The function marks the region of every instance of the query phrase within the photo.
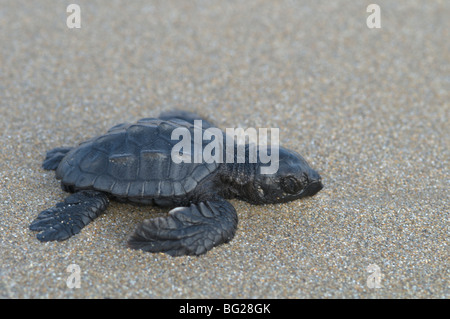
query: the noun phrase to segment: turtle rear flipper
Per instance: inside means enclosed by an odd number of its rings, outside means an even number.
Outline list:
[[[61,161],[72,148],[68,147],[59,147],[51,150],[47,152],[46,157],[42,165],[43,168],[47,170],[56,170],[58,166]]]
[[[108,206],[109,200],[106,194],[98,191],[79,191],[66,198],[64,202],[59,202],[56,206],[41,212],[35,220],[31,224],[29,228],[33,231],[41,231],[36,237],[43,242],[56,240],[61,241],[67,239],[76,234],[89,223],[101,214]]]
[[[205,253],[212,248],[226,242],[230,241],[233,237],[237,228],[238,219],[237,214],[233,206],[228,202],[224,200],[217,200],[213,201],[207,201],[196,204],[192,204],[188,207],[179,207],[171,210],[168,217],[160,217],[152,219],[148,219],[138,226],[134,233],[130,237],[128,241],[128,247],[136,249],[140,249],[151,252],[163,252],[173,256],[188,255],[200,255]]]

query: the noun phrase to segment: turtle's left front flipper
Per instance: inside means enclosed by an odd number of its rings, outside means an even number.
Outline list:
[[[101,192],[85,190],[77,192],[66,198],[64,202],[59,202],[56,206],[41,212],[35,220],[31,224],[29,228],[33,231],[41,231],[37,236],[38,239],[43,242],[56,240],[61,241],[67,239],[76,234],[91,221],[97,217],[107,208],[109,201],[107,195]]]
[[[68,147],[60,147],[52,149],[48,152],[44,161],[42,164],[42,167],[47,170],[56,170],[61,161],[72,148]]]
[[[205,253],[212,248],[226,242],[230,241],[233,237],[237,228],[238,219],[236,211],[230,203],[222,199],[217,200],[201,202],[197,204],[192,204],[188,207],[179,207],[171,210],[168,217],[160,217],[146,220],[136,228],[135,232],[130,237],[128,241],[128,247],[136,249],[140,249],[151,252],[163,252],[173,256],[188,255],[200,255]]]

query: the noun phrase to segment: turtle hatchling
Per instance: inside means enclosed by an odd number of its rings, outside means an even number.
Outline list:
[[[128,239],[128,247],[151,252],[162,252],[174,256],[203,254],[214,247],[230,241],[237,231],[238,217],[236,211],[228,199],[240,199],[256,205],[286,202],[314,195],[322,189],[321,177],[299,154],[280,146],[278,150],[278,170],[270,174],[262,174],[260,168],[268,164],[249,160],[249,144],[245,145],[245,161],[213,161],[203,159],[199,161],[174,161],[171,154],[179,139],[171,139],[174,129],[182,128],[191,133],[191,146],[198,146],[199,141],[195,137],[195,120],[202,120],[202,132],[214,126],[194,113],[183,111],[163,112],[158,118],[144,118],[132,124],[125,123],[114,126],[105,134],[88,140],[74,147],[61,147],[48,151],[42,167],[47,170],[56,170],[56,178],[61,181],[62,190],[72,193],[63,201],[40,213],[30,226],[31,230],[39,232],[36,237],[42,242],[66,240],[77,233],[106,210],[111,200],[172,208],[166,216],[147,219],[137,226]],[[178,152],[180,156],[193,155],[183,148]],[[234,156],[237,160],[238,144],[234,142]],[[202,139],[200,143],[204,148],[209,141]]]

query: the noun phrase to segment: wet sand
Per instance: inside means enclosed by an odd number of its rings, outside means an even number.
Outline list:
[[[66,25],[66,3],[6,1],[0,8],[0,225],[0,298],[449,298],[448,266],[449,262],[449,130],[450,44],[449,1],[377,1],[381,9],[381,29],[368,29],[365,4],[352,1],[251,1],[134,1],[125,5],[118,1],[77,1],[81,9],[81,29],[69,29]],[[126,238],[143,219],[166,214],[162,209],[113,203],[105,214],[68,241],[40,243],[28,227],[37,214],[66,197],[52,173],[40,167],[47,150],[59,146],[71,146],[103,132],[115,124],[153,116],[173,108],[190,110],[206,116],[219,127],[279,127],[281,144],[301,153],[322,176],[325,188],[314,197],[286,204],[258,206],[232,200],[239,214],[239,228],[234,240],[201,256],[173,258],[163,254],[150,254],[126,248]],[[80,288],[70,289],[66,283],[71,263],[80,266]],[[369,264],[379,266],[379,289],[367,284]]]

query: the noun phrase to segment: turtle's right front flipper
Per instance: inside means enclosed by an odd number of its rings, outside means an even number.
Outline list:
[[[173,256],[188,255],[198,255],[203,254],[212,248],[226,242],[230,241],[233,237],[237,228],[238,219],[237,214],[233,206],[227,201],[221,199],[219,200],[201,202],[197,204],[192,204],[188,207],[179,207],[171,210],[168,217],[160,217],[152,219],[148,219],[138,226],[134,233],[129,237],[128,244],[130,248],[139,249],[151,252],[163,252]]]
[[[61,241],[67,239],[78,232],[90,222],[101,214],[108,207],[109,200],[106,194],[96,191],[90,191],[86,190],[77,192],[66,198],[64,202],[59,203],[55,206],[40,213],[36,219],[32,222],[29,228],[33,231],[41,231],[36,237],[43,242],[56,240]]]

